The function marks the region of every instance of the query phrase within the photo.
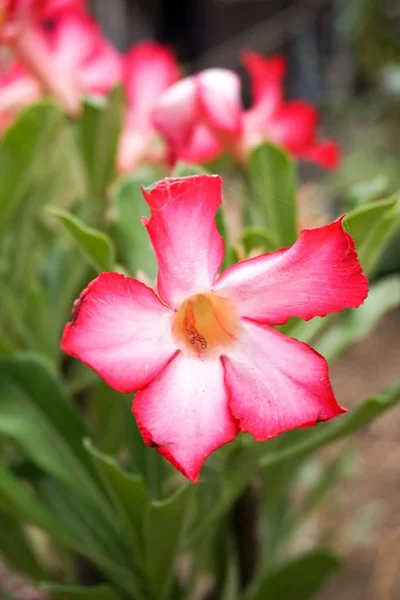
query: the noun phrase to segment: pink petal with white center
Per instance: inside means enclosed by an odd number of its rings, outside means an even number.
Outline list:
[[[201,113],[196,82],[194,77],[188,77],[172,86],[160,96],[154,108],[153,115],[153,123],[155,127],[166,139],[175,151],[185,146],[193,132],[195,127],[201,120]]]
[[[241,127],[241,117],[242,109],[240,91],[240,80],[237,74],[232,71],[217,68],[205,70],[195,77],[198,88],[199,100],[207,121],[209,125],[223,133],[234,136],[239,134]]]
[[[203,463],[212,451],[235,438],[238,431],[237,426],[229,410],[227,394],[224,383],[224,375],[221,362],[208,360],[203,361],[196,358],[189,358],[179,354],[152,383],[136,395],[133,404],[133,411],[146,444],[156,447],[158,451],[187,477],[194,482],[198,480],[199,473]]]
[[[158,292],[163,301],[173,308],[177,308],[183,300],[196,293],[210,290],[215,280],[216,275],[222,263],[224,251],[224,242],[217,229],[215,219],[217,211],[222,199],[222,179],[218,176],[197,175],[183,178],[168,178],[158,183],[148,192],[144,190],[143,194],[151,209],[151,218],[143,221],[147,228],[158,261]]]
[[[295,316],[306,320],[351,307],[358,307],[366,298],[368,291],[368,281],[362,271],[354,245],[354,239],[343,229],[342,218],[330,224],[317,229],[303,230],[299,238],[293,246],[233,265],[224,272],[213,287],[215,291],[225,294],[235,300],[242,317],[246,317],[269,324],[283,324],[291,317]]]
[[[172,311],[163,305],[151,289],[135,280],[116,273],[103,273],[90,283],[75,303],[72,315],[72,321],[66,325],[61,344],[62,351],[74,356],[96,371],[110,386],[121,392],[133,392],[145,386],[155,378],[177,352],[177,348],[172,337],[171,329]]]
[[[124,61],[124,82],[127,96],[128,108],[128,126],[132,128],[147,129],[152,128],[152,116],[153,110],[161,94],[179,79],[181,74],[179,67],[173,52],[163,45],[152,42],[143,42],[133,47],[126,55]]]
[[[283,80],[286,69],[286,62],[285,58],[281,56],[277,56],[266,58],[254,52],[245,52],[242,57],[243,62],[251,80],[252,93],[253,97],[252,111],[258,110],[259,114],[263,116],[265,120],[275,111],[279,108],[283,95]]]
[[[268,440],[290,429],[315,425],[338,415],[346,411],[336,402],[329,380],[328,366],[324,358],[305,344],[285,336],[273,329],[250,321],[242,321],[242,337],[239,343],[231,347],[223,361],[225,369],[225,382],[229,391],[229,403],[232,413],[237,420],[241,431],[251,433],[256,440]]]

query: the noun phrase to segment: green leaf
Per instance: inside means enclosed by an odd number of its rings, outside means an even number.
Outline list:
[[[400,223],[400,195],[398,194],[387,200],[380,201],[364,205],[347,215],[344,221],[345,226],[354,239],[356,244],[356,248],[359,255],[362,266],[367,275],[372,274],[376,266],[382,253],[391,237],[398,227]]]
[[[255,202],[258,207],[266,225],[276,241],[276,248],[293,245],[297,237],[296,216],[296,191],[297,181],[295,163],[283,150],[271,144],[266,143],[257,147],[251,152],[249,162],[249,170],[251,190]]]
[[[25,451],[30,458],[45,471],[55,477],[69,487],[81,493],[86,489],[94,474],[93,466],[82,446],[82,440],[87,434],[82,420],[78,412],[66,400],[56,379],[44,362],[31,356],[20,355],[0,361],[0,435],[12,440]]]
[[[335,571],[339,568],[341,563],[339,559],[331,553],[320,550],[302,556],[286,564],[272,573],[268,573],[262,580],[260,584],[257,588],[250,591],[246,596],[246,600],[308,600],[313,598],[327,578]]]
[[[111,457],[101,453],[95,449],[88,439],[84,444],[90,454],[117,511],[121,526],[121,531],[129,540],[134,551],[139,557],[143,552],[143,539],[144,517],[148,501],[147,495],[142,477],[135,475],[131,475],[121,469],[116,460]]]
[[[43,591],[51,596],[52,600],[120,600],[121,597],[108,585],[104,585],[88,587],[74,586],[50,584],[42,584]]]
[[[32,193],[32,186],[38,175],[47,148],[51,148],[54,143],[64,121],[64,117],[59,108],[49,102],[44,101],[27,108],[8,130],[0,141],[0,228],[4,228],[12,217],[17,214],[27,195]]]
[[[186,530],[193,490],[191,485],[185,485],[173,495],[165,500],[152,502],[145,517],[145,569],[149,589],[154,600],[161,600],[168,597],[168,591],[172,582],[175,561],[181,545],[182,540]]]
[[[175,178],[180,177],[185,177],[189,176],[206,174],[210,174],[208,170],[203,166],[196,164],[187,163],[179,161],[175,166],[170,176]]]
[[[104,233],[91,227],[86,226],[80,219],[68,212],[57,208],[52,207],[47,210],[59,219],[72,237],[92,267],[98,272],[111,271],[115,270],[115,252],[113,244],[110,238]]]
[[[18,520],[0,510],[0,552],[8,563],[17,570],[26,574],[35,579],[40,579],[44,577],[45,573],[39,564],[36,558],[35,553],[25,532]]]
[[[268,252],[276,248],[276,242],[268,231],[265,230],[258,227],[248,227],[243,233],[241,237],[241,241],[247,256],[253,250],[260,250],[264,252]]]
[[[316,344],[316,349],[330,361],[334,360],[349,348],[365,339],[374,329],[386,313],[400,305],[400,276],[396,275],[380,280],[373,284],[365,301],[358,309],[349,309],[341,314],[338,321]]]
[[[120,587],[128,591],[135,592],[137,600],[144,600],[134,573],[114,560],[114,556],[109,557],[95,550],[86,543],[81,542],[72,534],[66,522],[57,517],[43,504],[32,495],[27,487],[22,485],[19,480],[4,469],[0,467],[0,509],[21,521],[35,525],[45,531],[57,542],[69,549],[87,558],[101,569],[112,581],[117,582]]]
[[[84,104],[83,113],[78,123],[78,142],[86,172],[89,193],[95,201],[100,201],[105,198],[106,189],[114,178],[117,152],[122,122],[123,106],[123,93],[121,88],[116,88],[108,97],[105,103],[87,99]]]
[[[111,199],[116,211],[115,236],[118,250],[122,257],[123,262],[127,264],[132,275],[136,277],[139,270],[143,271],[151,280],[155,280],[157,272],[157,265],[149,237],[145,228],[141,221],[142,216],[149,217],[149,209],[141,191],[143,186],[150,185],[154,179],[148,175],[130,176],[117,187]]]
[[[389,182],[387,175],[378,175],[366,181],[359,182],[351,187],[351,188],[346,195],[345,201],[352,209],[362,205],[379,199],[388,190]]]

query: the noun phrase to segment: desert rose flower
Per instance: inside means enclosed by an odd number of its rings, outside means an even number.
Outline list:
[[[210,162],[226,151],[230,151],[238,160],[245,161],[252,148],[267,140],[282,146],[295,157],[312,161],[327,169],[334,169],[339,163],[339,148],[334,141],[320,142],[317,137],[318,112],[304,101],[285,101],[283,95],[283,79],[286,68],[285,60],[281,57],[265,58],[255,53],[244,53],[243,60],[251,80],[253,101],[251,108],[246,111],[242,106],[240,96],[240,80],[234,72],[223,69],[209,69],[181,81],[163,94],[155,109],[155,124],[168,141],[174,158],[198,162]]]
[[[103,273],[91,282],[75,303],[71,322],[66,325],[61,345],[64,352],[78,358],[93,369],[112,387],[122,392],[138,391],[133,403],[133,411],[145,442],[154,447],[193,482],[197,480],[203,462],[213,450],[235,438],[239,431],[251,433],[256,440],[266,440],[293,428],[310,426],[337,416],[345,410],[336,402],[329,380],[328,366],[324,358],[305,344],[285,336],[272,327],[294,316],[307,320],[361,304],[367,295],[368,283],[361,269],[352,238],[343,228],[342,218],[320,229],[304,230],[293,246],[238,263],[219,275],[224,253],[224,242],[217,230],[215,219],[221,200],[221,180],[219,176],[200,175],[185,178],[165,179],[144,194],[151,210],[150,220],[143,219],[151,240],[158,263],[157,293],[142,283],[117,273]]]
[[[163,45],[152,42],[142,42],[133,47],[124,57],[123,74],[123,79],[126,97],[126,113],[124,126],[119,149],[118,163],[119,169],[123,172],[133,170],[143,160],[153,160],[158,161],[165,158],[165,150],[160,139],[157,140],[156,131],[153,124],[153,111],[157,101],[162,93],[180,78],[181,74],[177,61],[173,53]]]
[[[85,11],[85,3],[81,0],[14,0],[7,3],[3,9],[3,26],[0,25],[0,41],[11,48],[19,65],[23,67],[40,86],[43,93],[51,94],[59,100],[69,114],[74,116],[79,113],[82,94],[105,94],[121,80],[121,60],[119,54],[104,38],[96,23]]]

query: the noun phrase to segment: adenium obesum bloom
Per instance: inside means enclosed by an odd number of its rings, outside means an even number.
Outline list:
[[[156,131],[153,124],[153,110],[160,96],[165,90],[179,79],[181,75],[179,67],[175,57],[171,50],[160,44],[153,42],[143,42],[134,46],[124,57],[123,78],[126,97],[126,113],[124,126],[119,149],[118,164],[120,171],[126,171],[133,170],[142,160],[157,161],[164,159],[165,149],[161,144],[161,140],[156,138]]]
[[[40,87],[43,93],[51,94],[58,99],[70,115],[74,116],[79,113],[82,94],[105,94],[121,80],[122,66],[120,55],[103,36],[96,23],[85,10],[85,3],[81,0],[15,0],[4,5],[0,22],[0,42],[9,46],[14,54],[19,69],[23,68]]]
[[[317,137],[318,113],[312,106],[302,101],[285,101],[283,95],[283,80],[286,69],[286,63],[284,57],[265,58],[253,52],[246,52],[242,58],[251,80],[253,103],[249,110],[244,109],[241,102],[240,80],[235,72],[224,69],[209,69],[182,80],[164,93],[157,104],[154,119],[155,125],[168,141],[173,158],[196,162],[210,162],[227,150],[241,161],[245,161],[252,148],[267,140],[283,147],[295,157],[312,161],[327,169],[333,169],[338,165],[340,152],[337,144],[332,141],[320,142]]]
[[[203,462],[212,451],[235,438],[239,432],[250,432],[256,440],[266,440],[293,428],[311,426],[345,412],[336,401],[329,381],[328,366],[324,358],[305,344],[285,336],[272,327],[294,316],[307,320],[361,304],[367,295],[368,283],[361,269],[352,238],[343,228],[342,218],[322,228],[303,231],[293,246],[238,263],[219,275],[224,253],[224,242],[217,230],[215,219],[221,200],[221,180],[219,176],[200,175],[185,178],[165,179],[144,194],[151,211],[150,220],[143,219],[152,243],[158,264],[157,293],[142,283],[118,273],[103,273],[90,283],[75,303],[71,322],[66,325],[62,341],[62,351],[78,358],[92,368],[112,387],[122,392],[138,391],[133,402],[133,411],[145,443],[154,447],[193,482],[197,480]]]

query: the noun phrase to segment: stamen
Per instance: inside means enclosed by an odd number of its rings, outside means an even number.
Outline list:
[[[220,355],[224,349],[236,340],[239,320],[233,303],[228,299],[213,293],[208,294],[197,294],[184,301],[178,310],[173,325],[173,333],[175,338],[183,351],[200,357]]]

